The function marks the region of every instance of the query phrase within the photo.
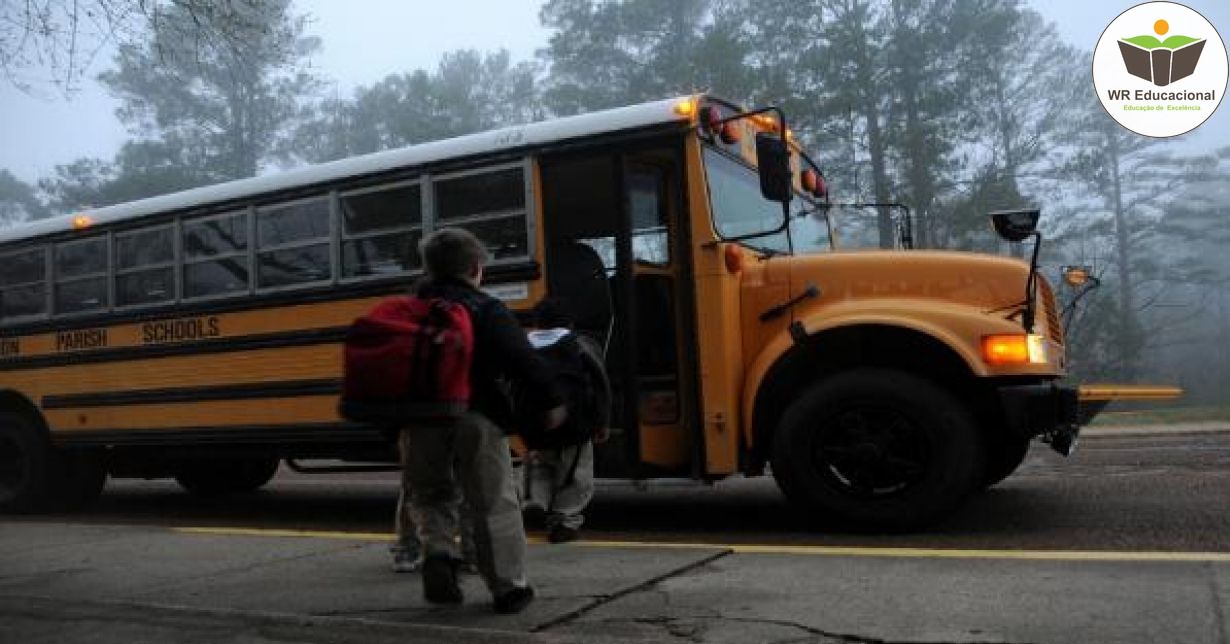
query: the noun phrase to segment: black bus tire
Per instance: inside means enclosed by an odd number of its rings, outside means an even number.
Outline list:
[[[1002,436],[990,441],[988,447],[987,464],[983,479],[983,488],[989,488],[1001,482],[1013,474],[1025,460],[1033,439],[1008,436]]]
[[[52,484],[54,478],[54,458],[47,435],[26,415],[9,412],[0,412],[0,511],[11,513],[28,513],[41,511],[50,507],[53,495]]]
[[[258,490],[270,481],[276,473],[280,462],[278,458],[264,457],[236,457],[232,458],[203,459],[186,461],[176,467],[174,475],[176,481],[186,490],[199,496],[213,496],[251,492]]]
[[[865,530],[894,531],[914,529],[929,525],[962,502],[982,480],[985,459],[983,444],[968,409],[947,391],[918,376],[894,370],[866,368],[834,375],[810,387],[788,408],[774,437],[772,471],[783,493],[812,519]]]

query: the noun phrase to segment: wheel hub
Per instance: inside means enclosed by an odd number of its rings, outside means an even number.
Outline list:
[[[840,492],[860,497],[883,497],[901,492],[919,480],[925,472],[929,449],[926,443],[925,432],[901,412],[894,409],[860,407],[847,409],[820,427],[813,455],[817,470]]]

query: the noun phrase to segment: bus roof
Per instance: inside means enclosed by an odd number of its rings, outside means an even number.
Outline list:
[[[72,230],[77,216],[88,215],[90,226],[117,222],[149,215],[220,203],[287,189],[378,173],[398,168],[545,144],[593,135],[691,119],[695,113],[696,97],[685,96],[472,134],[353,157],[287,171],[227,182],[22,224],[0,232],[0,244]],[[690,112],[677,112],[675,106],[691,101],[693,108]]]

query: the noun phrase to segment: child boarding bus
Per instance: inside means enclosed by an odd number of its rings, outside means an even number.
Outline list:
[[[1035,436],[1068,450],[1080,424],[1107,398],[1174,395],[1167,389],[1075,388],[1058,384],[1065,372],[1064,336],[1052,288],[1028,261],[960,252],[838,251],[822,173],[792,138],[778,109],[746,111],[710,96],[691,96],[464,136],[77,213],[0,231],[0,508],[17,512],[86,504],[99,494],[107,477],[172,477],[193,493],[252,491],[270,480],[282,459],[394,460],[387,431],[345,422],[337,415],[342,341],[348,325],[383,297],[404,292],[420,270],[416,244],[423,235],[446,225],[469,229],[488,245],[493,258],[483,287],[522,312],[549,295],[566,303],[578,327],[604,344],[614,391],[612,440],[598,448],[598,477],[717,479],[770,472],[801,513],[877,528],[922,526],[1016,470]],[[1033,232],[1037,212],[999,214],[1001,232],[1022,238]]]

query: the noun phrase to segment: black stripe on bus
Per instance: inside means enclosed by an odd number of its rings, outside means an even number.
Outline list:
[[[233,313],[286,306],[332,302],[406,293],[417,277],[399,276],[394,278],[364,282],[322,285],[318,287],[255,295],[238,295],[232,298],[162,305],[136,311],[116,311],[85,317],[55,318],[5,327],[0,325],[0,335],[6,338],[79,329]],[[538,280],[542,275],[541,268],[536,261],[512,265],[488,266],[484,271],[483,286]]]
[[[51,442],[57,446],[161,446],[212,445],[239,446],[264,445],[281,446],[297,444],[344,444],[351,447],[386,443],[390,440],[389,433],[375,426],[352,423],[325,423],[282,425],[260,425],[163,428],[138,430],[118,428],[95,430],[55,431],[51,433]]]
[[[234,352],[340,343],[345,337],[348,327],[327,327],[325,328],[207,339],[171,344],[131,346],[67,353],[21,357],[0,361],[0,372],[105,362],[127,361],[176,356]]]
[[[42,409],[60,409],[138,405],[170,403],[293,397],[320,395],[332,395],[340,393],[341,381],[337,379],[321,379],[317,380],[289,381],[262,383],[136,390],[112,392],[54,395],[42,397]]]

